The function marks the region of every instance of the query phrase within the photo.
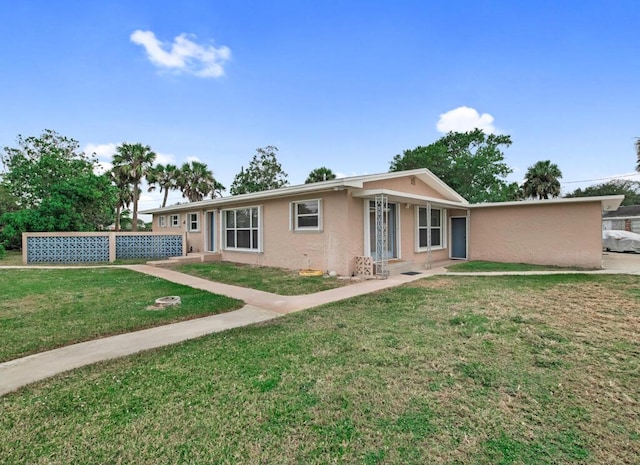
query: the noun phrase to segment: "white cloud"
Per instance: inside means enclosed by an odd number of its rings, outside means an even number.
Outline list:
[[[173,44],[159,41],[152,31],[135,30],[129,38],[134,43],[144,47],[151,62],[158,67],[180,73],[186,73],[206,78],[216,78],[225,74],[223,64],[231,58],[231,51],[227,46],[216,47],[212,45],[201,45],[193,41],[194,35],[184,33],[174,38]]]
[[[200,162],[200,159],[198,157],[194,156],[188,156],[187,158],[187,162]]]
[[[156,157],[154,165],[155,164],[163,164],[161,165],[174,164],[175,166],[175,157],[173,154],[169,154],[158,152],[156,152]]]
[[[497,132],[496,127],[493,125],[494,117],[487,113],[480,114],[476,109],[464,106],[462,106],[441,114],[436,126],[438,131],[442,133],[453,132],[464,132],[471,131],[477,128],[482,130],[489,135]]]
[[[102,144],[90,144],[92,143],[86,145],[83,151],[87,154],[93,154],[97,155],[99,167],[95,170],[97,174],[101,174],[111,170],[112,166],[111,159],[112,161],[112,156],[116,151],[116,144],[112,143]]]

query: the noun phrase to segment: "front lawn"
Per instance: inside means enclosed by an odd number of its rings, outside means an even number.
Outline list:
[[[20,251],[6,250],[4,255],[0,255],[0,266],[22,266],[22,254]]]
[[[272,267],[255,266],[226,262],[212,262],[206,263],[184,264],[170,267],[177,271],[217,282],[245,287],[281,295],[295,295],[310,294],[350,284],[350,281],[323,276],[300,276],[298,272]]]
[[[61,269],[0,269],[0,362],[69,344],[101,337],[232,310],[242,306],[240,301],[179,285],[128,270],[111,268]],[[177,294],[182,300],[182,305],[161,310],[146,310],[157,298]]]
[[[260,325],[238,329],[74,371],[1,398],[0,463],[25,464],[107,463],[318,464],[335,463],[392,464],[633,464],[640,456],[640,276],[559,275],[555,276],[466,277],[442,276],[420,280],[405,286],[293,314]]]
[[[575,267],[562,267],[546,265],[538,265],[519,263],[508,263],[481,261],[470,261],[453,264],[447,267],[447,270],[453,272],[513,272],[536,271],[571,271],[582,270]]]

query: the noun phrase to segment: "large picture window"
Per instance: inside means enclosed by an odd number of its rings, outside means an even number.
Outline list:
[[[444,210],[437,208],[430,208],[431,217],[430,226],[428,220],[428,212],[426,207],[418,207],[417,219],[418,229],[418,248],[423,249],[428,247],[429,227],[431,231],[431,247],[436,248],[441,248],[444,246],[443,239],[443,214]]]
[[[260,250],[260,244],[259,207],[251,207],[224,211],[225,248],[230,249]]]
[[[321,202],[318,198],[314,200],[308,200],[292,202],[293,214],[293,230],[305,230],[318,231],[322,229],[321,208]]]

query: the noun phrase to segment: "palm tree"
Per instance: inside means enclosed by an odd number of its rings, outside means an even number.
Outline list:
[[[216,180],[214,178],[214,190],[212,194],[212,198],[219,197],[223,197],[223,192],[226,191],[226,187],[222,184]]]
[[[166,206],[169,191],[179,189],[177,184],[180,173],[176,165],[168,164],[165,166],[161,164],[158,164],[150,170],[147,175],[147,182],[149,183],[148,192],[153,192],[158,186],[160,192],[164,192],[164,195],[162,203],[162,207]]]
[[[126,175],[120,168],[115,166],[109,173],[110,179],[117,189],[116,211],[115,222],[115,230],[120,232],[122,223],[120,219],[124,216],[124,212],[129,206],[133,200],[132,191],[129,178]]]
[[[636,138],[635,147],[636,148],[637,160],[636,171],[640,172],[640,138]]]
[[[116,153],[113,157],[113,165],[123,172],[129,180],[132,191],[132,202],[133,206],[132,223],[132,230],[137,232],[138,216],[138,203],[140,191],[140,184],[143,178],[147,175],[155,160],[156,154],[151,150],[149,146],[144,146],[140,143],[122,143],[116,149]]]
[[[178,179],[178,185],[184,197],[191,202],[200,201],[209,194],[215,195],[216,183],[212,171],[208,169],[207,165],[204,163],[193,161],[189,163],[184,163],[180,169],[180,175]],[[220,184],[217,185],[224,187]]]
[[[323,166],[324,167],[317,168],[311,171],[306,179],[305,184],[325,181],[332,180],[336,178],[336,174],[330,169]]]
[[[529,167],[525,176],[525,181],[523,186],[524,194],[527,197],[542,199],[548,199],[549,196],[556,197],[560,195],[561,189],[559,179],[563,176],[557,164],[553,164],[548,160],[535,162],[535,164]]]

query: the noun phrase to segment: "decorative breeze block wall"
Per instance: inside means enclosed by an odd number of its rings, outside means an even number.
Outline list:
[[[109,262],[119,259],[160,259],[184,255],[185,234],[173,234],[114,232],[92,232],[86,233],[72,232],[62,233],[23,233],[23,263],[27,264],[42,263],[94,263]]]

